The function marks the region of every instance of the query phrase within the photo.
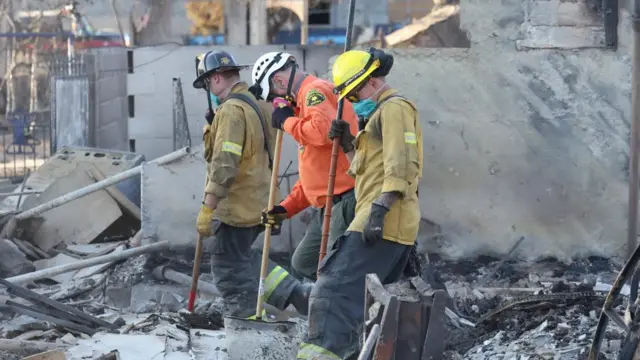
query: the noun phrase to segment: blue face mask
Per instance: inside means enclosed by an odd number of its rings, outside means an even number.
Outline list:
[[[384,85],[377,90],[368,98],[360,101],[356,103],[353,103],[354,110],[358,117],[368,118],[375,109],[378,103],[371,98],[374,96],[384,88]]]
[[[220,104],[219,97],[214,94],[210,92],[209,93],[213,109],[219,106]]]
[[[353,107],[356,114],[360,117],[368,118],[374,110],[377,104],[374,100],[370,99],[366,99],[353,104]]]

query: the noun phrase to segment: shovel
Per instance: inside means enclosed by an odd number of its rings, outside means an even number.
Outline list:
[[[264,286],[269,258],[272,227],[267,224],[265,230],[257,301],[255,319],[250,319],[226,316],[224,322],[227,341],[227,351],[229,355],[229,360],[274,360],[295,358],[299,342],[295,341],[298,333],[296,323],[287,321],[262,321],[264,302]],[[272,209],[275,204],[275,200],[282,144],[283,132],[278,129],[276,139],[268,205],[268,209]]]

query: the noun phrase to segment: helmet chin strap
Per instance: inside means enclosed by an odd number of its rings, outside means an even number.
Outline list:
[[[295,102],[292,93],[291,93],[295,76],[296,70],[296,66],[292,66],[292,68],[287,87],[286,94],[284,98],[289,102],[293,104]]]
[[[211,114],[213,114],[213,111],[211,98],[209,93],[210,91],[209,86],[206,82],[204,87],[208,103],[208,107]]]

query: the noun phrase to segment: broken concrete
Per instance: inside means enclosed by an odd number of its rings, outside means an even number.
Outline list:
[[[14,243],[6,239],[0,239],[0,278],[5,278],[19,275],[34,271],[37,267],[26,258],[26,257]]]
[[[46,251],[61,243],[72,244],[84,244],[92,241],[118,219],[122,216],[122,211],[116,202],[106,190],[101,190],[45,212],[40,216],[45,220],[40,228],[34,235],[32,242]],[[65,176],[56,179],[37,199],[28,209],[47,202],[71,192],[77,190],[94,183],[85,170],[78,168]],[[70,221],[70,214],[73,214],[73,221]]]
[[[26,181],[24,190],[42,192],[58,178],[63,177],[77,169],[86,170],[93,166],[97,167],[106,177],[111,176],[139,165],[144,161],[144,156],[137,154],[122,151],[70,146],[61,149],[28,177]],[[116,186],[130,200],[138,206],[140,202],[140,180],[139,176],[119,182]],[[9,213],[18,207],[18,197],[14,196],[5,198],[0,204],[0,214]],[[21,206],[27,207],[32,206],[37,196],[30,195],[22,198]]]

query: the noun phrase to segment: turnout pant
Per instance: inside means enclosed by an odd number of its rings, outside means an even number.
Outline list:
[[[365,280],[367,274],[375,273],[384,285],[398,280],[404,271],[412,247],[389,241],[383,240],[369,246],[365,245],[360,232],[348,232],[337,239],[321,265],[320,275],[311,292],[309,307],[309,327],[307,337],[300,347],[296,359],[331,360],[347,359],[359,352],[359,338],[363,324]]]
[[[251,246],[259,234],[265,229],[261,226],[243,227],[235,227],[215,220],[213,224],[214,235],[206,239],[207,252],[211,253],[211,269],[215,285],[221,292],[224,302],[224,314],[239,317],[249,317],[255,314],[260,274],[261,256],[261,251],[252,250]],[[279,309],[284,309],[288,304],[288,300],[293,290],[299,282],[284,269],[270,260],[268,266],[268,271],[264,286],[265,301]]]
[[[307,278],[315,281],[318,264],[322,233],[322,226],[324,215],[324,209],[320,209],[314,215],[308,226],[303,238],[292,256],[292,267],[301,275]],[[330,225],[330,231],[328,240],[327,249],[330,249],[337,238],[344,234],[354,217],[356,201],[354,191],[350,190],[342,194],[333,196],[333,204]]]

